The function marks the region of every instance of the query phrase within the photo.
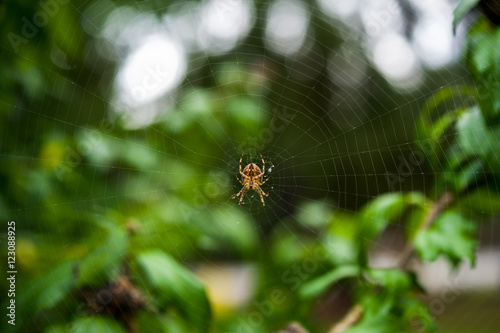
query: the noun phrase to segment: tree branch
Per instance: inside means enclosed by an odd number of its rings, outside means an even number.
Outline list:
[[[360,305],[354,305],[346,314],[341,320],[341,321],[337,323],[332,327],[328,333],[340,333],[344,331],[348,328],[355,324],[359,319],[361,316],[363,311],[363,307]]]
[[[437,216],[454,200],[454,196],[451,192],[445,191],[441,195],[437,202],[434,204],[425,217],[423,222],[419,230],[424,230],[430,227],[434,221]],[[412,243],[408,243],[400,256],[397,267],[402,269],[406,269],[410,261],[414,254],[415,249]]]
[[[440,213],[455,199],[451,192],[445,191],[442,194],[426,215],[420,229],[421,230],[429,228]],[[363,312],[363,307],[360,305],[354,305],[344,316],[341,320],[332,326],[328,333],[339,333],[343,332],[358,322]],[[408,243],[402,253],[398,261],[397,268],[406,269],[415,251],[413,243]]]

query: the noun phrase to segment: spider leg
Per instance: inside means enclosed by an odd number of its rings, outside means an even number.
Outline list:
[[[266,197],[267,195],[259,188],[261,187],[257,187],[257,193],[258,193],[260,198],[263,205],[264,207],[265,205],[264,199],[262,195],[263,193]]]
[[[242,190],[243,191],[239,201],[239,205],[241,205],[242,202],[246,192],[244,187]]]
[[[263,195],[267,197],[268,196],[269,196],[268,192],[267,195],[260,187],[259,185],[258,190],[259,192],[263,194]]]
[[[260,183],[260,185],[265,184],[263,183],[267,182],[267,180],[272,176],[268,176],[264,181]]]
[[[244,192],[245,188],[243,187],[237,194],[234,195],[229,199],[233,199],[239,196],[240,196],[241,193]]]
[[[241,175],[245,175],[242,173],[241,167],[241,165],[242,159],[244,154],[242,154],[240,158],[239,165],[239,172]]]
[[[263,176],[265,172],[265,163],[263,158],[262,155],[260,155],[263,163],[263,168],[261,173],[255,176],[255,178],[259,178]]]
[[[235,175],[236,179],[238,180],[240,184],[244,186],[244,183],[239,179],[237,175]]]

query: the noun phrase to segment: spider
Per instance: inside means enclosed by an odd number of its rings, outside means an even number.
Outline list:
[[[270,176],[266,178],[266,180],[262,181],[265,170],[265,163],[262,155],[260,155],[263,164],[262,171],[255,163],[251,163],[246,166],[242,172],[241,168],[241,164],[242,160],[244,154],[242,154],[239,163],[239,172],[242,176],[242,180],[239,179],[237,174],[236,176],[237,180],[243,185],[243,188],[236,194],[231,197],[231,200],[241,195],[239,202],[240,206],[247,190],[256,190],[260,197],[263,206],[265,206],[263,195],[267,197],[270,194],[266,194],[260,187],[262,185],[270,178]]]

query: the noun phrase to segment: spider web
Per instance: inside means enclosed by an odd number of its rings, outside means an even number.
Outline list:
[[[213,1],[217,15],[231,15],[242,5],[249,6],[251,18],[248,31],[243,33],[229,46],[215,39],[215,49],[184,36],[175,36],[194,45],[192,51],[186,53],[186,77],[165,96],[154,99],[150,105],[168,104],[168,110],[157,118],[138,125],[124,136],[115,135],[119,130],[97,130],[99,141],[75,168],[85,168],[90,171],[78,186],[89,195],[87,199],[69,199],[52,204],[66,207],[69,215],[73,206],[82,207],[76,214],[84,222],[89,216],[84,211],[115,209],[138,215],[130,203],[138,198],[164,202],[161,210],[156,206],[142,213],[143,222],[169,212],[188,221],[205,216],[212,224],[225,214],[234,214],[234,224],[240,225],[239,217],[247,219],[263,248],[272,248],[272,239],[301,232],[316,234],[316,229],[307,220],[323,224],[324,212],[355,211],[372,198],[387,191],[421,190],[426,193],[435,174],[414,158],[413,124],[424,101],[441,86],[466,83],[467,70],[449,60],[448,66],[435,71],[425,68],[425,60],[414,56],[418,71],[406,77],[398,76],[377,63],[374,26],[399,36],[398,44],[405,36],[402,12],[391,12],[392,1],[381,1],[376,10],[386,10],[391,16],[383,22],[373,18],[363,25],[361,7],[343,16],[329,17],[329,9],[335,15],[349,9],[336,9],[326,0],[308,4],[298,1],[289,2],[277,1],[271,6],[235,0]],[[99,146],[103,141],[127,144],[137,151],[137,159],[153,156],[163,161],[160,169],[143,166],[113,166],[125,183],[139,173],[147,179],[138,187],[133,183],[120,195],[93,196],[93,188],[101,178],[102,161],[91,157],[99,154]],[[81,16],[82,23],[99,34],[107,34],[103,22],[113,14],[126,23],[128,15],[150,17],[155,3],[144,1],[125,9],[108,2],[78,6],[73,3],[67,4]],[[256,191],[248,191],[242,205],[238,206],[239,199],[229,199],[242,188],[235,178],[241,153],[243,157],[242,168],[252,162],[261,167],[260,153],[266,162],[265,174],[271,178],[261,187],[267,194],[264,208]],[[110,111],[109,119],[137,110],[147,113],[148,105],[124,107],[116,89],[105,88],[109,98],[100,97],[84,85],[71,82],[48,64],[38,70],[59,76],[71,93],[89,94],[90,103],[106,103]],[[203,136],[205,143],[199,146],[187,139],[193,134],[174,121],[182,107],[196,106],[199,98],[205,100],[216,99],[221,108],[183,117],[197,124],[197,134]],[[53,123],[54,127],[88,133],[81,120],[91,118],[92,110],[79,106],[75,118],[48,116],[25,107],[13,105],[16,111],[29,113]],[[123,46],[120,39],[99,39],[102,48],[91,51],[87,60],[91,65],[93,57],[118,59],[119,67],[134,49],[131,45]],[[155,231],[185,234],[186,223],[151,226],[151,243],[160,247],[173,240],[154,236]],[[305,23],[302,39],[281,31],[273,40],[272,30],[264,31],[258,22],[265,19],[277,25],[276,29]],[[197,16],[202,4],[194,3],[175,3],[160,9],[168,13]],[[218,262],[199,249],[214,243],[208,237],[190,245],[201,263],[218,266]],[[248,109],[248,101],[258,102],[249,119],[259,125],[242,126],[233,108]],[[24,213],[36,211],[41,213],[38,224],[44,224],[45,205],[39,205],[8,212],[22,223]],[[258,81],[261,88],[249,92],[227,92],[228,85],[243,85],[250,77]],[[34,154],[19,156],[3,153],[1,158],[44,162]],[[192,194],[184,206],[170,194],[180,190]],[[324,33],[340,40],[335,46],[325,44]],[[222,55],[234,58],[232,69],[223,66]],[[87,16],[94,5],[108,14]],[[278,14],[284,12],[296,20],[281,22]],[[267,262],[268,253],[259,250],[258,261]],[[51,241],[58,242],[57,234],[64,234],[66,226],[61,226]],[[175,254],[182,263],[185,254],[180,248]],[[317,212],[307,208],[310,203],[323,208]],[[219,82],[224,73],[234,78]],[[24,128],[17,128],[17,136],[23,136]],[[407,45],[407,49],[415,51],[418,46]],[[229,227],[222,223],[218,228],[223,231]],[[3,52],[15,52],[10,48],[3,47]],[[392,250],[393,243],[381,246]],[[202,150],[208,141],[210,151]],[[111,57],[105,47],[113,48]],[[193,180],[183,183],[175,178]],[[166,29],[169,34],[183,33]],[[437,2],[426,6],[444,6]],[[419,11],[423,8],[411,2]],[[33,186],[43,186],[34,180]]]

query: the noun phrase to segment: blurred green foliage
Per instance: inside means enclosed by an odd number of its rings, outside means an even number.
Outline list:
[[[241,44],[234,53],[200,57],[199,67],[186,77],[175,104],[155,123],[139,130],[126,129],[113,111],[111,77],[119,63],[108,59],[89,60],[86,49],[96,41],[80,27],[81,4],[73,1],[59,7],[57,14],[28,38],[13,40],[12,32],[22,37],[23,17],[33,18],[39,8],[36,2],[12,1],[0,5],[1,32],[0,133],[0,219],[16,221],[18,279],[16,328],[0,322],[0,331],[52,332],[177,332],[238,331],[267,332],[280,329],[295,319],[314,332],[323,330],[340,316],[331,309],[325,319],[315,311],[321,300],[340,289],[347,290],[348,301],[364,309],[358,323],[344,332],[431,331],[436,323],[421,296],[422,289],[415,274],[402,265],[385,269],[370,267],[370,255],[378,238],[391,224],[402,225],[407,242],[422,261],[430,262],[444,256],[454,267],[466,259],[473,265],[478,244],[475,237],[478,221],[499,213],[500,131],[499,59],[499,29],[481,17],[468,32],[467,63],[475,85],[443,88],[426,102],[391,91],[382,77],[373,74],[364,99],[374,103],[368,119],[378,125],[344,132],[329,117],[323,92],[332,86],[323,72],[314,86],[288,80],[285,58],[267,55],[261,36],[263,16],[250,36],[258,42]],[[264,210],[256,196],[241,208],[228,198],[240,188],[234,179],[241,153],[238,144],[256,135],[284,110],[289,110],[293,120],[274,140],[272,148],[263,144],[262,152],[267,164],[276,165],[268,185],[274,189]],[[194,272],[199,263],[246,263],[257,267],[256,291],[249,303],[227,315],[214,312],[217,305]],[[413,141],[405,129],[415,127],[416,150],[426,158],[429,177],[417,184],[414,192],[391,188],[382,174],[392,152],[385,148]],[[337,49],[342,40],[318,16],[313,14],[317,42],[326,51]],[[385,111],[402,106],[425,105],[420,115],[401,116],[399,127]],[[454,18],[456,24],[477,1],[461,1]],[[433,87],[420,90],[421,97],[447,81],[447,73],[438,73]],[[361,177],[366,173],[380,176],[359,186],[351,175]],[[158,2],[144,2],[142,10],[163,11]],[[454,198],[441,208],[437,199],[447,192]],[[248,323],[255,312],[264,320],[254,328]],[[5,296],[7,287],[2,271],[0,293]],[[344,189],[331,190],[341,183],[327,174],[345,180]],[[460,107],[447,108],[447,100],[461,101]],[[65,68],[53,60],[55,54],[64,57]],[[312,157],[326,162],[308,163]],[[434,180],[433,191],[424,190]],[[257,157],[246,155],[246,164]],[[315,155],[305,153],[313,146]],[[260,9],[266,2],[255,2]],[[342,140],[331,141],[342,133]]]

